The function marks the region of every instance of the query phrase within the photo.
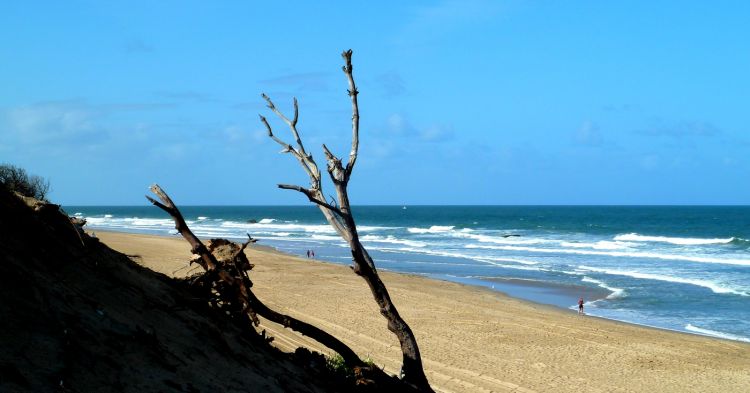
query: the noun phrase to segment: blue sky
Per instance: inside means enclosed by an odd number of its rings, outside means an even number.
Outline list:
[[[361,151],[349,190],[354,204],[747,204],[750,199],[750,27],[750,2],[737,2],[465,1],[420,2],[205,2],[5,2],[0,8],[0,157],[52,180],[52,199],[63,204],[142,204],[149,185],[157,181],[181,204],[305,204],[300,194],[275,188],[276,183],[308,183],[297,163],[266,137],[257,114],[266,114],[278,134],[291,141],[286,130],[264,106],[259,93],[268,93],[282,110],[290,110],[292,96],[300,99],[300,130],[310,152],[323,164],[320,145],[325,142],[340,156],[346,156],[350,140],[350,107],[340,53],[352,47],[355,78],[360,89]]]

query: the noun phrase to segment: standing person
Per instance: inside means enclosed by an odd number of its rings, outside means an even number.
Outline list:
[[[578,313],[579,315],[583,315],[584,313],[584,301],[583,297],[580,297],[578,301]]]
[[[314,250],[311,250],[311,254],[312,258],[315,258],[315,255]]]
[[[309,249],[306,251],[307,257],[308,258],[310,258],[311,251]]]

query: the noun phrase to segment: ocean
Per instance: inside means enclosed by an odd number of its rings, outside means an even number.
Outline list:
[[[741,341],[750,341],[750,206],[372,206],[357,206],[353,208],[363,243],[373,257],[378,269],[416,274],[495,289],[517,297],[575,310],[579,295],[585,298],[586,314],[632,323]],[[202,237],[223,237],[242,241],[249,234],[261,243],[304,258],[307,250],[314,250],[317,259],[347,265],[352,261],[348,249],[314,206],[180,206],[193,232]],[[154,206],[64,206],[67,213],[88,219],[88,229],[175,236],[173,220]]]

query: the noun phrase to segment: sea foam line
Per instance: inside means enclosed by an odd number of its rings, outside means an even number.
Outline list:
[[[563,253],[568,254],[591,255],[616,257],[647,258],[667,260],[678,260],[692,262],[722,264],[745,266],[750,266],[750,260],[746,259],[735,259],[707,257],[686,255],[664,254],[645,252],[631,252],[613,251],[609,252],[603,251],[568,249],[540,248],[517,246],[494,246],[469,244],[464,248],[472,248],[516,251],[525,251],[545,253]]]
[[[417,234],[434,233],[442,233],[449,232],[453,230],[454,226],[438,226],[436,225],[429,228],[417,228],[413,227],[407,228],[408,232]]]
[[[641,279],[653,280],[692,285],[707,288],[718,294],[733,294],[743,296],[750,296],[749,292],[738,289],[724,287],[712,281],[697,279],[691,279],[657,274],[599,268],[580,265],[578,268],[582,270],[607,274],[624,276]]]
[[[660,242],[681,245],[697,245],[720,244],[726,244],[735,240],[735,237],[727,238],[686,238],[676,237],[654,236],[648,236],[635,233],[616,235],[613,240],[620,241],[647,242]]]
[[[587,276],[584,276],[581,281],[593,283],[602,288],[612,292],[605,299],[614,299],[626,297],[626,293],[624,289],[612,287],[608,285],[602,281],[591,278]]]
[[[732,340],[746,342],[750,343],[750,338],[745,337],[728,333],[721,332],[697,327],[691,324],[687,324],[685,327],[686,330],[704,335],[727,339]]]

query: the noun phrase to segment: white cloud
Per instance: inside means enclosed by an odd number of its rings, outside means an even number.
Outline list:
[[[676,138],[680,138],[690,136],[695,136],[710,137],[722,134],[722,130],[713,124],[707,121],[685,121],[669,124],[658,119],[653,126],[643,129],[637,132],[645,135],[654,136],[666,136]]]
[[[379,75],[376,79],[380,86],[383,90],[385,97],[389,98],[402,95],[406,91],[405,82],[397,72],[393,71],[383,74]]]
[[[33,143],[56,142],[79,139],[88,136],[93,136],[96,131],[93,119],[95,115],[84,106],[71,102],[58,102],[29,105],[13,108],[7,111],[5,125],[10,133],[14,134],[21,143]]]
[[[448,140],[454,138],[453,126],[437,124],[431,124],[427,126],[418,128],[412,125],[410,121],[403,115],[398,113],[394,113],[387,117],[385,131],[392,136],[399,136],[407,138],[415,138],[425,142],[439,142]]]
[[[452,139],[454,135],[452,127],[439,125],[433,125],[423,129],[420,133],[420,138],[425,141],[430,142],[435,142],[448,140]]]
[[[599,126],[590,120],[586,120],[577,131],[575,135],[575,141],[581,145],[594,146],[600,146],[602,143],[602,139],[600,131]]]

